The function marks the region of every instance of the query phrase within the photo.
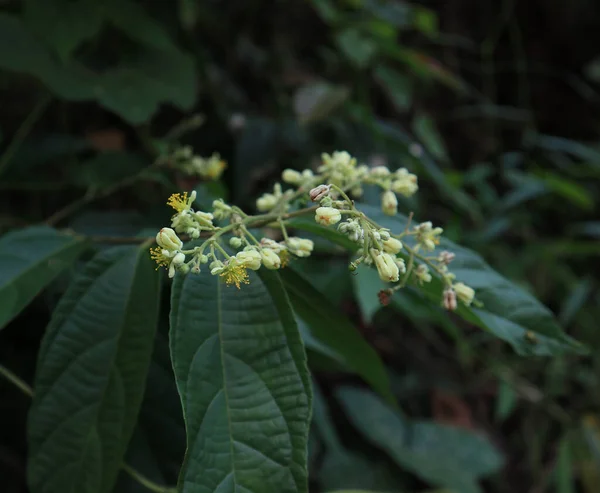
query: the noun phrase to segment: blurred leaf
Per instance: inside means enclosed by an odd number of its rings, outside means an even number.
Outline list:
[[[438,25],[438,17],[435,11],[431,10],[427,8],[419,7],[413,7],[413,21],[416,28],[423,33],[432,36],[438,35],[439,26]]]
[[[394,398],[389,386],[389,380],[384,365],[375,351],[361,336],[355,327],[340,313],[333,309],[327,299],[298,274],[289,268],[281,271],[281,277],[295,312],[305,323],[313,337],[336,355],[335,359],[343,363],[346,369],[359,375],[377,391],[389,401],[394,403]]]
[[[571,324],[573,320],[578,313],[584,306],[586,302],[589,298],[594,288],[594,282],[589,278],[584,278],[579,281],[564,302],[561,308],[559,319],[562,325],[566,326]]]
[[[558,452],[557,465],[555,471],[556,489],[556,493],[576,493],[575,482],[573,475],[573,469],[572,458],[570,448],[570,444],[568,440],[563,439],[560,443]]]
[[[74,175],[74,179],[76,184],[82,187],[90,189],[101,189],[114,184],[139,173],[143,169],[148,166],[148,162],[141,155],[125,152],[106,152],[96,154],[94,157],[80,164]]]
[[[535,145],[545,150],[555,152],[563,152],[580,159],[584,161],[595,168],[600,169],[600,151],[579,142],[561,137],[545,135],[538,135],[534,141]]]
[[[378,292],[386,287],[379,277],[375,269],[366,268],[368,269],[360,269],[352,275],[352,281],[357,300],[365,320],[370,323],[376,313],[382,306],[378,296]]]
[[[241,490],[269,493],[276,491],[288,493],[307,492],[306,454],[311,402],[311,389],[304,351],[285,291],[275,272],[260,272],[260,278],[251,271],[251,283],[238,290],[224,285],[221,279],[205,270],[200,274],[192,276],[176,276],[172,291],[171,322],[171,352],[177,384],[183,406],[188,440],[186,456],[180,478],[180,490]]]
[[[407,111],[410,107],[413,97],[413,85],[411,79],[406,75],[384,64],[381,64],[375,67],[374,75],[383,88],[390,99],[398,111],[403,112]]]
[[[595,202],[593,197],[587,189],[575,182],[566,178],[567,177],[546,171],[542,175],[541,179],[548,189],[549,189],[559,196],[572,204],[584,209],[591,210],[594,208]]]
[[[431,155],[426,151],[421,148],[417,160],[437,187],[444,195],[447,200],[464,212],[475,218],[481,217],[481,208],[478,203],[461,189],[449,183],[445,175]],[[400,127],[392,123],[379,121],[378,127],[383,136],[400,145],[405,149],[414,144],[414,139]]]
[[[301,87],[294,93],[294,109],[297,117],[301,123],[306,124],[315,122],[324,119],[345,101],[348,97],[350,93],[348,88],[343,86],[335,85],[325,82],[314,82]]]
[[[237,197],[238,200],[243,200],[247,195],[253,183],[253,174],[257,173],[259,169],[265,166],[273,159],[277,156],[278,147],[279,129],[277,123],[272,120],[264,118],[253,118],[247,120],[246,124],[241,134],[236,143],[235,156],[233,165],[235,178],[233,194]]]
[[[131,247],[117,247],[100,253],[87,264],[83,272],[69,288],[56,309],[41,346],[35,382],[35,393],[29,417],[28,435],[29,453],[28,482],[32,492],[57,493],[76,491],[83,493],[109,493],[112,489],[136,423],[143,395],[157,321],[159,298],[159,279],[154,270],[146,249]]]
[[[362,69],[367,67],[377,51],[377,46],[368,38],[362,35],[360,31],[354,28],[350,28],[344,30],[336,36],[336,40],[339,47],[346,56],[357,68]]]
[[[134,40],[156,50],[161,51],[178,54],[178,50],[171,40],[162,23],[148,15],[148,9],[144,8],[141,4],[133,0],[107,0],[104,5],[105,13],[107,20],[117,27]]]
[[[368,11],[387,23],[389,23],[397,27],[406,27],[410,25],[412,7],[409,3],[402,1],[372,0],[362,0],[363,7]]]
[[[388,453],[401,467],[415,474],[423,480],[438,486],[455,488],[462,493],[479,492],[478,479],[498,471],[503,466],[503,459],[492,444],[478,433],[425,421],[412,421],[391,410],[378,397],[367,391],[343,386],[336,393],[349,419],[365,438]]]
[[[94,37],[99,33],[103,23],[103,10],[99,3],[95,0],[24,0],[24,21],[31,30],[40,37],[47,46],[51,47],[61,60],[67,60],[82,43]]]
[[[503,380],[500,380],[498,388],[498,393],[496,401],[495,417],[497,421],[504,422],[513,412],[517,404],[518,396],[512,386],[507,382]]]
[[[41,290],[54,280],[60,273],[72,265],[87,246],[85,241],[70,235],[64,235],[51,228],[45,227],[32,227],[8,233],[0,238],[0,330],[23,310]]]
[[[434,158],[447,163],[449,160],[445,145],[431,117],[422,113],[419,113],[414,117],[412,127],[415,134],[424,145],[427,150],[434,156]]]
[[[318,473],[319,484],[322,489],[331,490],[349,487],[376,489],[380,491],[400,491],[404,489],[402,484],[395,476],[386,463],[351,451],[344,448],[336,432],[335,425],[331,418],[325,399],[316,383],[312,386],[314,391],[313,408],[313,422],[325,444],[325,450]]]
[[[63,159],[69,156],[77,154],[90,148],[89,143],[84,139],[65,134],[54,134],[50,133],[38,138],[31,138],[26,140],[21,148],[18,149],[11,161],[14,165],[10,173],[31,177],[30,170],[34,168],[61,158]]]

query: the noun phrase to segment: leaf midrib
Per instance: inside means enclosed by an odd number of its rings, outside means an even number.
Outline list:
[[[225,360],[224,340],[222,330],[223,326],[222,319],[222,284],[218,278],[217,280],[217,326],[219,337],[220,359],[223,378],[223,390],[225,402],[226,413],[228,422],[230,455],[231,459],[231,471],[233,475],[234,489],[234,493],[237,491],[237,481],[233,442],[234,440],[232,428],[231,416],[229,408],[229,398],[227,388],[227,378]]]

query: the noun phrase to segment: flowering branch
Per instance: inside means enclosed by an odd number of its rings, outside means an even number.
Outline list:
[[[192,208],[197,192],[171,195],[167,203],[177,212],[172,216],[171,227],[162,228],[156,237],[157,247],[151,250],[152,257],[159,265],[168,269],[169,277],[174,277],[177,271],[183,274],[200,272],[202,264],[208,264],[211,274],[221,276],[228,285],[234,284],[239,290],[241,284],[249,282],[248,269],[257,270],[262,266],[268,269],[278,269],[284,267],[292,257],[309,257],[314,247],[312,240],[289,236],[285,222],[291,218],[314,213],[315,221],[324,226],[337,226],[338,231],[360,246],[349,267],[353,271],[362,263],[375,266],[381,279],[395,285],[379,295],[382,301],[412,281],[419,286],[432,281],[431,269],[441,277],[445,286],[442,299],[443,306],[451,311],[457,309],[457,299],[470,306],[475,294],[473,289],[455,280],[455,276],[447,269],[455,255],[444,250],[437,255],[429,255],[439,244],[443,229],[426,222],[411,227],[412,213],[404,230],[396,234],[378,224],[357,208],[353,198],[362,196],[364,184],[374,185],[382,188],[381,201],[382,212],[391,216],[397,214],[398,204],[397,193],[409,197],[418,191],[417,177],[404,167],[393,172],[384,166],[370,167],[358,164],[346,151],[322,155],[323,161],[316,174],[311,170],[298,171],[286,168],[282,174],[282,181],[293,187],[284,191],[281,183],[275,183],[272,193],[264,193],[256,202],[256,208],[263,214],[251,215],[220,200],[214,200],[212,212],[197,211]],[[269,225],[281,230],[283,240],[278,242],[266,237],[257,239],[248,229]],[[205,241],[191,249],[184,249],[180,233],[195,239],[208,234]],[[320,205],[289,211],[296,201],[310,201]],[[230,235],[229,246],[239,252],[231,256],[223,246],[224,235]],[[414,246],[406,245],[402,240],[409,236],[414,239]],[[228,225],[220,227],[214,224],[214,221],[229,221]],[[408,257],[408,264],[399,256],[403,251]]]

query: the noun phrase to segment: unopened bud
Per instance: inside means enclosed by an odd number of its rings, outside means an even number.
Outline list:
[[[229,243],[232,248],[236,248],[236,249],[241,247],[243,242],[242,242],[241,238],[237,237],[232,237],[229,241]]]
[[[384,251],[388,253],[394,254],[398,254],[401,250],[403,247],[402,242],[394,238],[389,237],[388,240],[384,241],[383,242]]]
[[[289,169],[285,169],[282,174],[282,180],[287,183],[294,185],[299,185],[302,181],[302,174],[299,172],[295,170]]]
[[[281,260],[275,251],[269,248],[262,248],[260,253],[262,260],[263,265],[268,269],[274,270],[281,268]]]
[[[459,300],[463,302],[465,305],[469,306],[473,301],[475,293],[474,289],[468,286],[461,282],[453,284],[453,287]]]
[[[396,214],[397,210],[398,202],[395,193],[390,190],[388,190],[383,193],[381,202],[382,210],[386,215],[392,216]]]
[[[455,291],[451,288],[446,288],[443,293],[443,304],[444,308],[450,311],[455,311],[457,307],[457,299]]]
[[[310,190],[309,195],[310,199],[314,202],[318,202],[322,200],[329,193],[330,187],[331,186],[327,185],[322,184]]]
[[[182,249],[183,243],[173,229],[169,228],[162,228],[159,232],[156,237],[156,242],[160,247],[170,251]]]

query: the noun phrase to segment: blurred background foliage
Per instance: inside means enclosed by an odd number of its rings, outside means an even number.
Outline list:
[[[301,325],[315,381],[316,398],[310,452],[311,484],[315,492],[357,488],[386,492],[428,491],[448,483],[467,493],[480,491],[473,480],[486,475],[483,487],[486,492],[600,492],[600,296],[598,289],[600,166],[600,4],[591,0],[469,1],[299,0],[271,1],[1,0],[0,5],[0,224],[1,230],[47,221],[83,234],[116,237],[145,234],[165,222],[164,198],[177,189],[198,188],[201,202],[220,195],[252,211],[255,198],[277,180],[283,168],[305,169],[322,153],[344,148],[366,163],[406,167],[420,176],[420,192],[402,207],[443,226],[448,238],[478,251],[495,268],[530,291],[553,310],[568,333],[593,348],[589,357],[522,358],[504,343],[465,324],[409,291],[398,294],[389,308],[379,309],[377,276],[351,276],[343,259],[324,242],[317,257],[298,265],[297,272],[324,295]],[[127,461],[159,483],[174,484],[185,445],[185,435],[169,360],[165,324],[159,335],[139,425]],[[31,382],[41,334],[69,276],[65,276],[0,333],[0,360]],[[3,492],[24,492],[25,432],[28,399],[0,381],[0,474]],[[220,184],[197,183],[147,168],[173,137],[204,157],[218,151],[230,164]],[[348,370],[379,357],[385,363],[401,411],[391,411]],[[354,332],[354,324],[376,353],[353,335],[347,337],[354,355],[349,362],[311,338],[311,326],[321,323]],[[123,476],[116,491],[146,491],[140,485]],[[379,199],[367,190],[365,201],[377,204]]]

